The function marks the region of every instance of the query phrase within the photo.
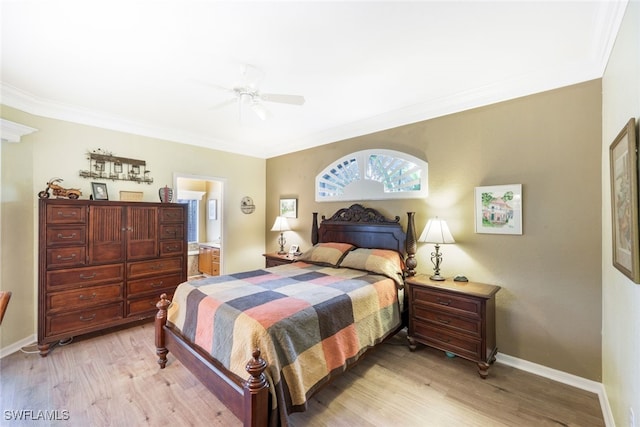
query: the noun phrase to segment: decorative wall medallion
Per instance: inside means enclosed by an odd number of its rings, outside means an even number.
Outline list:
[[[241,211],[246,214],[250,214],[254,212],[255,210],[255,206],[253,201],[251,197],[247,196],[246,196],[242,198],[241,203]]]

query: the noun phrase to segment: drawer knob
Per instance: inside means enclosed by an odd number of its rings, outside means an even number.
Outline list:
[[[98,295],[95,292],[91,294],[93,295],[87,296],[86,296],[83,294],[79,295],[79,299],[82,300],[89,300],[93,299]]]
[[[87,276],[83,275],[85,274],[80,274],[80,276],[79,277],[84,280],[92,279],[96,277],[98,275],[95,272],[91,274],[93,275]]]
[[[163,264],[159,263],[161,264],[157,264],[151,267],[152,270],[159,270],[163,268]]]
[[[158,282],[160,283],[151,283],[150,287],[151,286],[153,288],[157,288],[163,286],[163,281]]]
[[[77,215],[77,213],[75,212],[73,212],[66,214],[62,211],[58,211],[58,216],[61,217],[73,217]]]
[[[69,236],[64,236],[64,235],[60,233],[56,236],[60,239],[74,239],[76,237],[76,233],[73,233]]]
[[[96,314],[95,313],[88,317],[84,317],[84,315],[81,315],[79,319],[81,321],[86,322],[94,320],[96,318]]]
[[[445,300],[438,297],[437,299],[437,303],[443,305],[447,306],[451,304],[451,300]]]
[[[76,258],[76,254],[72,254],[71,256],[67,257],[63,257],[60,255],[57,256],[57,259],[63,261],[67,261],[72,260]]]
[[[438,317],[437,320],[441,323],[445,324],[449,324],[450,323],[450,319],[447,319]]]

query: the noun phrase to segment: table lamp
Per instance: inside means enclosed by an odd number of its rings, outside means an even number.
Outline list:
[[[286,218],[281,216],[277,216],[271,231],[277,231],[281,233],[278,239],[278,243],[280,247],[278,253],[282,255],[288,253],[284,250],[284,246],[286,243],[283,233],[285,231],[291,230],[291,229]]]
[[[455,243],[455,241],[445,221],[436,217],[429,220],[418,240],[418,242],[429,243],[435,243],[435,252],[431,252],[431,260],[434,265],[434,274],[430,278],[431,280],[440,281],[446,280],[440,274],[440,266],[442,262],[442,254],[439,252],[440,244]]]

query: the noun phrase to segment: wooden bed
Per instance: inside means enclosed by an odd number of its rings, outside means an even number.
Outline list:
[[[200,348],[190,343],[171,322],[166,321],[170,302],[164,293],[157,305],[158,311],[155,321],[155,340],[158,363],[162,369],[166,366],[169,351],[179,360],[226,406],[247,426],[258,426],[277,425],[271,410],[269,384],[264,373],[268,363],[261,357],[260,349],[253,349],[252,358],[246,363],[247,379],[242,378],[225,368],[222,364]],[[356,204],[348,208],[341,209],[328,219],[323,216],[318,227],[317,213],[313,213],[312,236],[312,243],[336,242],[349,243],[357,247],[394,250],[402,255],[405,265],[405,276],[414,275],[417,264],[415,259],[416,241],[413,212],[408,213],[406,234],[402,229],[399,217],[388,219],[375,210]],[[405,326],[406,319],[404,315],[401,327]]]

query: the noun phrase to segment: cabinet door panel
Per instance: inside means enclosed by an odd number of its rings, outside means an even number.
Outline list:
[[[90,206],[89,223],[90,230],[89,243],[89,263],[121,262],[125,260],[124,250],[125,239],[123,221],[123,208],[120,206],[94,206]]]
[[[158,211],[156,207],[127,207],[127,256],[129,260],[156,257],[159,255],[158,241]]]

